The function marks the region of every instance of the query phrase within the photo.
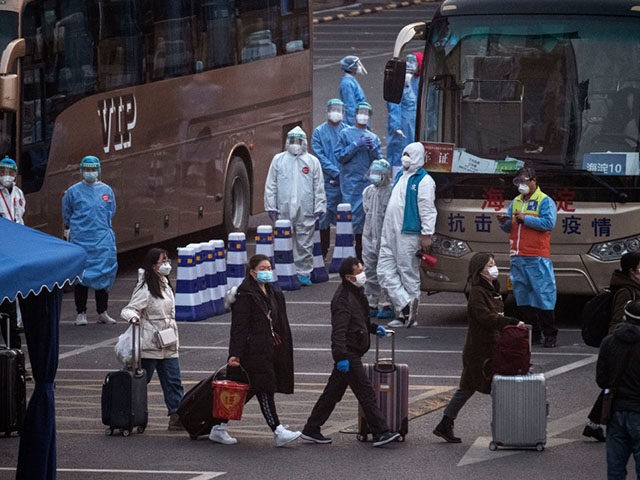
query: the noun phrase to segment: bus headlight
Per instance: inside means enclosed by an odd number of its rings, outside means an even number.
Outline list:
[[[432,253],[436,255],[441,255],[454,257],[458,258],[470,253],[471,250],[466,242],[439,234],[434,234],[432,237]]]
[[[640,248],[640,237],[637,236],[613,241],[594,244],[589,251],[589,255],[601,261],[609,261],[618,260],[624,253],[638,251]]]

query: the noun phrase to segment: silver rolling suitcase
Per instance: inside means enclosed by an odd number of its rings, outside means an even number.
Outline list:
[[[493,375],[491,394],[492,398],[492,440],[489,446],[490,450],[496,450],[498,446],[502,447],[525,448],[534,448],[539,451],[543,451],[546,443],[546,430],[548,410],[548,404],[546,398],[546,381],[543,374],[531,374],[527,375],[509,376]]]

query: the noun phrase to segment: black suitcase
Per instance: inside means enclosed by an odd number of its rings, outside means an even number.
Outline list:
[[[12,432],[20,433],[22,429],[26,410],[26,379],[25,358],[24,354],[21,350],[9,348],[10,342],[10,335],[9,316],[5,314],[0,314],[2,321],[6,321],[7,325],[7,347],[0,347],[0,432],[3,432],[5,436],[9,437]]]
[[[108,427],[106,431],[107,435],[112,435],[115,429],[119,429],[123,436],[129,436],[135,427],[138,433],[143,433],[148,422],[147,386],[145,370],[141,368],[140,347],[140,326],[138,322],[133,325],[132,344],[132,367],[117,371],[108,373],[103,384],[101,401],[102,411],[102,423]]]
[[[196,440],[200,435],[208,435],[212,427],[221,422],[212,416],[212,407],[213,403],[212,386],[214,375],[211,375],[194,386],[185,394],[181,402],[177,411],[181,422],[192,440]]]

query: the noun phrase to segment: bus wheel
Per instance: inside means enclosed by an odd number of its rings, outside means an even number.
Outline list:
[[[224,215],[223,226],[227,235],[232,232],[245,232],[248,226],[250,207],[250,195],[251,191],[247,172],[243,162],[239,157],[233,157],[229,165],[225,186],[224,203]]]

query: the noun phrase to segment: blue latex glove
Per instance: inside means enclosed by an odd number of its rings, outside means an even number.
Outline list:
[[[384,326],[381,326],[381,325],[377,327],[376,331],[376,335],[379,337],[385,337],[387,333],[387,331]]]
[[[341,360],[336,363],[336,366],[337,370],[343,373],[347,373],[349,370],[349,360]]]
[[[332,186],[339,186],[340,184],[339,176],[334,177],[336,178],[330,180],[329,183]]]
[[[365,139],[365,143],[366,147],[370,149],[374,147],[373,146],[374,142],[372,137],[368,136],[366,136]]]
[[[356,146],[361,148],[362,147],[366,147],[369,139],[370,142],[371,140],[371,139],[364,135],[363,135],[355,141]]]
[[[276,222],[278,216],[277,211],[268,211],[268,214],[271,220],[275,223],[275,220]]]

